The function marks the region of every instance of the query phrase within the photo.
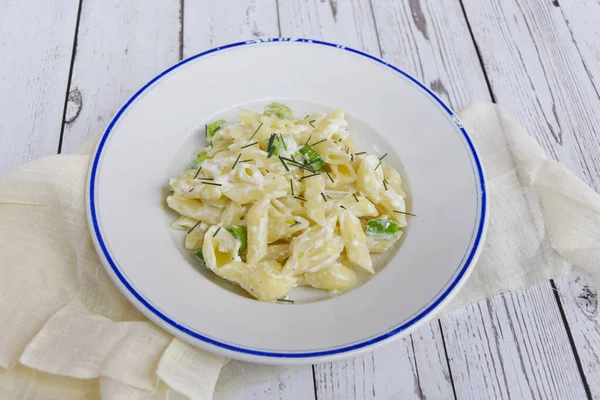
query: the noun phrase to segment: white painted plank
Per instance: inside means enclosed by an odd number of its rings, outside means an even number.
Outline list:
[[[391,2],[383,0],[373,0],[373,7],[380,40],[383,58],[409,73],[428,86],[457,111],[473,101],[490,100],[490,96],[475,48],[472,42],[467,24],[458,1],[416,0]]]
[[[475,100],[489,100],[490,97],[473,42],[459,2],[444,2],[444,8],[436,1],[416,1],[388,3],[374,1],[374,10],[384,57],[428,84],[454,107],[459,108]],[[544,334],[543,329],[555,322],[545,313],[546,309],[558,314],[558,308],[548,285],[542,285],[523,293],[523,298],[506,296],[502,300],[510,310],[522,308],[529,317],[541,315],[540,320],[523,322],[531,329],[521,331],[519,338],[508,335],[499,337],[481,334],[500,329],[508,331],[512,323],[509,314],[495,310],[481,315],[477,307],[470,307],[442,319],[446,341],[451,340],[452,344],[447,350],[451,361],[451,371],[459,398],[505,398],[515,381],[523,383],[519,388],[529,390],[527,368],[533,369],[544,350],[535,345],[535,339]],[[525,369],[507,367],[506,371],[497,367],[495,360],[506,360],[511,363],[519,357],[511,350],[518,347],[532,357]],[[562,325],[558,324],[553,336],[554,342],[572,356],[568,338]],[[548,379],[563,370],[562,364],[550,367],[545,375],[531,377],[531,384],[548,385]],[[571,374],[568,379],[580,380],[574,359],[568,358],[564,370]],[[494,299],[490,304],[500,300]]]
[[[465,0],[464,4],[476,40],[479,46],[493,90],[498,102],[521,122],[529,133],[537,137],[542,145],[554,158],[558,159],[598,190],[600,186],[600,164],[593,164],[590,159],[600,159],[600,143],[598,136],[600,121],[596,113],[600,106],[600,99],[591,84],[583,62],[559,7],[554,7],[551,1],[543,0],[520,1],[516,0]]]
[[[600,92],[600,3],[596,0],[564,0],[560,2],[556,1],[556,5],[560,8],[565,18],[575,43],[577,47],[592,81],[595,86],[596,92]]]
[[[384,346],[367,355],[337,362],[315,365],[315,381],[318,399],[370,399],[447,398],[452,396],[452,387],[438,324],[435,321],[421,329],[410,337]],[[309,0],[279,1],[281,36],[303,37],[328,41],[359,49],[380,57],[378,40],[376,34],[375,23],[370,4],[368,0],[354,0],[349,2]]]
[[[179,32],[180,28],[179,9],[180,0],[167,0],[149,4],[142,0],[83,0],[76,51],[63,136],[62,151],[67,152],[74,150],[91,136],[103,132],[114,115],[127,100],[131,96],[148,81],[160,72],[178,61],[179,57]]]
[[[19,164],[42,156],[56,153],[61,129],[65,95],[67,88],[78,9],[78,0],[50,0],[41,2],[12,0],[0,3],[0,85],[0,109],[3,115],[0,119],[0,172]]]
[[[250,0],[243,2],[234,0],[205,1],[201,0],[184,0],[184,23],[184,45],[183,49],[184,57],[188,57],[205,50],[225,44],[264,37],[275,37],[279,36],[276,0]]]
[[[556,281],[556,285],[577,351],[588,388],[593,399],[600,399],[600,314],[598,304],[598,284],[592,281],[588,275],[580,271],[577,271]]]
[[[527,399],[584,399],[586,395],[571,348],[566,336],[559,309],[555,305],[549,281],[538,284],[545,290],[534,287],[524,291],[508,294],[477,304],[443,317],[442,321],[457,398],[464,399],[506,399],[510,398]]]
[[[290,367],[255,365],[237,361],[232,361],[226,367],[219,379],[213,400],[261,400],[292,399],[315,400],[312,370],[310,367]],[[247,369],[251,369],[251,377]]]
[[[354,48],[379,56],[380,52],[370,2],[363,0],[351,0],[347,1],[329,0],[288,0],[279,2],[279,11],[281,30],[281,35],[285,37],[301,37],[313,39],[319,39]]]

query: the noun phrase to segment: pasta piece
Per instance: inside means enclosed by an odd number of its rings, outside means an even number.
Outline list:
[[[325,182],[322,175],[318,175],[304,180],[304,198],[307,200],[304,205],[306,215],[319,225],[324,225],[325,221],[325,209],[324,205],[325,201],[321,195],[325,189]]]
[[[406,209],[404,198],[400,195],[392,188],[388,188],[388,190],[382,190],[380,196],[380,204],[387,212],[390,216],[390,219],[394,220],[398,223],[400,227],[406,227],[407,223],[406,216],[404,213]]]
[[[338,204],[343,206],[349,211],[353,214],[358,217],[374,217],[379,215],[378,211],[374,204],[370,202],[367,198],[358,194],[348,195],[339,201]]]
[[[175,195],[184,198],[215,200],[221,198],[221,189],[217,186],[205,184],[201,179],[186,178],[171,179],[169,183]]]
[[[194,199],[186,199],[175,196],[167,196],[167,203],[170,208],[182,215],[200,221],[204,222],[210,225],[214,225],[218,223],[221,215],[221,210],[208,205],[203,204],[199,201]]]
[[[222,191],[223,195],[227,197],[236,203],[240,204],[247,204],[255,202],[263,198],[264,196],[264,192],[262,188],[256,185],[248,183],[229,183],[224,185]]]
[[[170,225],[172,229],[189,231],[192,228],[200,221],[198,221],[192,218],[186,217],[180,217]]]
[[[248,163],[238,164],[234,172],[234,176],[237,181],[246,183],[255,184],[264,182],[264,177],[263,175],[256,166]]]
[[[341,231],[348,259],[354,264],[364,269],[370,273],[374,274],[372,263],[367,246],[365,236],[359,219],[349,211],[343,210],[340,214],[339,218]]]
[[[383,184],[383,173],[381,167],[377,167],[380,161],[376,156],[368,155],[362,159],[357,173],[356,184],[359,191],[368,197],[373,203],[378,204],[380,200],[380,192],[384,189]]]
[[[218,268],[215,272],[220,276],[239,285],[258,300],[271,302],[284,297],[288,295],[295,286],[295,279],[291,276],[281,274],[275,270],[267,263],[261,263],[261,266],[253,266],[239,261],[235,261]]]
[[[352,164],[348,162],[349,163],[345,163],[335,164],[330,165],[331,170],[330,173],[335,181],[342,185],[352,183],[356,181],[356,173]]]
[[[351,158],[349,153],[345,153],[345,148],[340,146],[339,144],[331,140],[327,140],[314,146],[315,148],[321,156],[322,160],[326,163],[332,165],[341,164],[345,164],[349,163]]]
[[[252,206],[248,212],[247,220],[248,232],[248,239],[247,262],[254,265],[256,264],[264,258],[267,252],[267,228],[269,219],[268,216],[268,208],[270,204],[269,199],[263,199]]]
[[[188,232],[184,240],[184,248],[188,250],[195,250],[200,248],[203,246],[204,236],[209,227],[206,223],[199,223]]]
[[[402,179],[400,175],[393,167],[388,164],[382,164],[383,171],[384,177],[388,185],[392,187],[394,190],[400,194],[403,193],[402,186]]]
[[[289,243],[282,243],[280,244],[269,244],[267,248],[267,252],[266,259],[270,259],[275,260],[280,263],[284,263],[288,259],[290,255],[290,247]]]
[[[292,237],[296,233],[305,230],[309,226],[309,222],[304,218],[297,216],[289,216],[287,217],[269,218],[268,227],[268,233],[267,240],[269,244],[281,239]]]
[[[274,199],[270,201],[269,213],[268,211],[269,218],[280,218],[291,217],[292,213],[290,209],[278,199]]]
[[[262,115],[258,113],[255,113],[245,109],[240,108],[238,111],[238,116],[240,120],[241,123],[245,125],[251,125],[257,127],[260,123]]]
[[[318,289],[332,290],[339,290],[354,286],[356,284],[357,278],[355,272],[339,262],[336,262],[331,265],[316,272],[306,272],[303,276],[306,283]]]
[[[219,268],[234,261],[242,261],[238,254],[239,252],[240,243],[229,233],[224,229],[219,226],[214,225],[207,230],[204,236],[204,240],[202,248],[202,253],[206,266],[214,272],[218,274]]]
[[[393,247],[395,243],[397,243],[402,234],[401,230],[395,239],[390,240],[388,239],[384,239],[373,237],[366,235],[366,241],[369,252],[375,254],[383,253],[389,250]]]
[[[233,201],[230,201],[228,206],[224,211],[221,218],[222,224],[225,226],[235,225],[240,226],[245,226],[246,224],[245,214],[246,208],[245,206],[241,206]]]

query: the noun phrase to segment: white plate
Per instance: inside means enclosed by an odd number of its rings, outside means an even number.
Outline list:
[[[402,71],[381,60],[355,50],[318,41],[298,39],[277,39],[231,44],[191,57],[163,72],[138,91],[115,116],[100,141],[90,169],[88,197],[88,217],[93,240],[106,269],[126,297],[151,320],[181,339],[210,351],[241,360],[276,364],[315,363],[356,354],[393,338],[402,337],[432,315],[462,286],[479,255],[486,229],[486,199],[482,167],[470,139],[454,113],[426,87]],[[409,210],[419,216],[411,220],[399,249],[379,262],[378,272],[371,280],[347,294],[324,300],[309,294],[299,295],[297,304],[267,304],[250,299],[209,272],[199,269],[190,254],[181,248],[181,238],[168,227],[174,216],[164,206],[168,178],[181,172],[204,139],[200,127],[220,117],[235,121],[235,110],[240,105],[260,112],[264,104],[273,100],[284,102],[298,115],[341,107],[349,119],[349,127],[360,149],[378,154],[390,153],[386,160],[401,171],[410,197]]]

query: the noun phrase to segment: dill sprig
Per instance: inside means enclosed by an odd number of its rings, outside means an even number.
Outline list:
[[[284,160],[293,166],[306,170],[310,172],[315,173],[316,171],[308,164],[304,165],[294,160],[284,157],[279,157],[283,160]]]
[[[297,196],[294,196],[294,198],[295,198],[302,201],[307,201],[305,198]]]
[[[327,198],[325,196],[323,192],[320,193],[325,202],[327,202]]]
[[[192,232],[201,222],[202,221],[198,221],[188,232],[188,234]]]
[[[244,146],[241,147],[241,149],[247,148],[257,144],[259,143],[256,141],[254,142],[253,142]]]
[[[353,196],[357,203],[358,202],[359,202],[358,198],[357,198],[356,194],[353,193]]]
[[[239,153],[232,167],[232,170],[234,170],[238,163],[241,156],[241,152],[240,155]]]
[[[309,146],[313,146],[313,147],[323,142],[327,141],[326,137],[325,139],[323,139],[315,143],[314,143],[311,145]]]
[[[312,177],[319,175],[320,175],[320,172],[319,172],[309,175],[304,176],[300,178],[302,180]]]
[[[405,215],[409,215],[415,217],[417,217],[417,215],[407,212],[397,211],[399,210],[393,210],[394,213],[404,214]]]
[[[261,127],[262,127],[263,123],[261,121],[261,123],[250,138],[249,140],[252,140],[253,138]]]
[[[213,238],[216,237],[216,236],[219,232],[221,230],[221,226],[220,225],[214,234],[213,233]]]

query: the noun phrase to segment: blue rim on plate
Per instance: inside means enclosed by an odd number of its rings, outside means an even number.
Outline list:
[[[208,50],[181,61],[158,75],[146,84],[131,97],[113,118],[101,139],[94,155],[89,178],[89,214],[98,245],[115,275],[127,290],[150,312],[176,330],[208,344],[227,350],[235,352],[271,358],[301,358],[320,357],[344,353],[367,347],[396,335],[401,332],[411,327],[432,313],[443,301],[447,299],[465,275],[472,265],[480,248],[482,238],[485,230],[487,214],[487,201],[485,181],[481,163],[471,140],[458,118],[450,108],[433,92],[417,80],[402,70],[378,58],[355,49],[323,41],[307,39],[277,38],[254,40],[234,43]],[[132,103],[145,91],[156,82],[172,71],[189,62],[206,55],[231,48],[274,42],[298,42],[332,47],[351,52],[377,62],[388,67],[404,76],[422,89],[444,109],[453,120],[464,136],[476,167],[479,180],[481,195],[481,213],[474,242],[464,264],[446,287],[442,294],[424,309],[404,323],[376,336],[358,343],[332,349],[319,351],[293,353],[264,351],[246,348],[221,342],[194,331],[178,323],[162,313],[140,294],[132,286],[125,278],[110,254],[100,232],[95,201],[95,184],[98,165],[106,140],[121,116]]]

